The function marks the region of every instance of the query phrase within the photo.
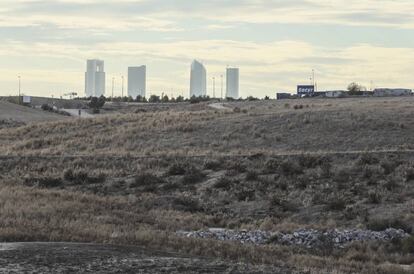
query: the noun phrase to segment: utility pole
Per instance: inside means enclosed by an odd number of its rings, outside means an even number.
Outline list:
[[[311,80],[311,85],[315,86],[315,73],[314,69],[312,69]]]
[[[21,102],[20,98],[21,96],[21,77],[22,76],[18,75],[18,104],[22,103]]]
[[[215,77],[211,78],[213,79],[213,98],[215,98]]]
[[[223,99],[223,75],[222,74],[220,75],[221,79],[221,99]]]
[[[111,96],[113,100],[114,94],[114,85],[115,77],[112,77],[112,96]]]
[[[123,99],[124,97],[124,76],[121,76],[122,80],[122,88],[121,93]]]

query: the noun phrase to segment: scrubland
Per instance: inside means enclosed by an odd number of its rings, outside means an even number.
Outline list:
[[[410,234],[414,232],[414,157],[412,144],[414,140],[414,97],[325,100],[299,100],[226,103],[228,110],[214,110],[205,105],[176,109],[172,106],[158,110],[141,112],[139,105],[129,113],[106,115],[92,119],[37,123],[0,130],[0,219],[0,241],[62,241],[129,244],[194,256],[204,256],[238,262],[271,265],[291,271],[318,273],[408,273],[414,261],[414,244],[412,238],[390,242],[354,243],[340,250],[330,247],[311,249],[271,244],[260,246],[178,237],[175,232],[179,230],[195,230],[216,227],[235,229],[278,231],[293,231],[299,228],[361,228],[380,231],[390,227],[402,229]]]

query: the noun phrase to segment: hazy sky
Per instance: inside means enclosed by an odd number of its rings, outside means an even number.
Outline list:
[[[108,91],[112,77],[116,77],[116,93],[120,93],[121,75],[126,75],[128,66],[147,64],[148,91],[159,94],[163,92],[188,95],[191,59],[199,59],[206,65],[209,79],[209,94],[212,89],[212,77],[220,78],[227,65],[240,67],[241,96],[273,96],[276,91],[295,91],[296,84],[309,82],[311,70],[315,68],[317,81],[320,89],[344,89],[351,81],[357,81],[369,88],[372,80],[375,86],[414,88],[414,0],[76,0],[0,0],[0,95],[7,95],[17,92],[17,75],[21,73],[23,93],[34,95],[58,95],[73,91],[84,93],[84,75],[87,59],[99,58],[105,60]],[[216,90],[220,90],[220,80]]]

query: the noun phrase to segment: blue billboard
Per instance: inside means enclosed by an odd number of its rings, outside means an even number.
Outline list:
[[[300,95],[312,95],[315,91],[315,86],[313,85],[298,85],[297,88],[297,94]]]

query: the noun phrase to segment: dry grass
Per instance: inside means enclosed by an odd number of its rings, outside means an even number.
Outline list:
[[[176,237],[168,230],[157,230],[147,222],[157,223],[159,218],[163,219],[173,213],[168,211],[164,214],[140,212],[139,205],[120,197],[103,198],[92,195],[62,191],[41,190],[18,187],[2,187],[0,194],[0,216],[2,223],[0,230],[0,241],[67,241],[124,244],[132,244],[153,249],[178,252],[185,254],[214,257],[231,260],[264,264],[272,264],[280,266],[294,265],[299,270],[310,269],[312,274],[322,271],[336,271],[336,273],[350,273],[354,272],[369,273],[389,273],[386,266],[376,266],[374,262],[363,262],[344,260],[334,254],[330,257],[309,256],[302,251],[287,247],[275,246],[244,246],[234,243],[229,243],[206,240],[185,239]],[[193,215],[191,221],[196,219]]]
[[[319,100],[309,101],[309,107],[299,110],[287,109],[280,103],[269,102],[249,103],[243,108],[250,108],[247,113],[206,110],[193,112],[185,111],[169,111],[105,116],[89,120],[73,120],[55,123],[36,124],[20,128],[0,130],[0,154],[70,154],[152,155],[180,154],[184,155],[209,154],[218,152],[223,153],[254,153],[260,151],[268,153],[335,151],[400,149],[412,149],[414,123],[413,112],[410,107],[413,97],[392,99],[356,99],[339,101]]]
[[[244,246],[234,243],[177,238],[174,232],[178,230],[195,230],[210,227],[222,227],[240,229],[262,229],[274,231],[289,231],[305,227],[322,229],[331,228],[376,227],[400,226],[408,231],[414,227],[413,201],[414,161],[412,149],[414,122],[411,106],[413,98],[371,99],[361,99],[292,101],[289,105],[302,104],[303,108],[285,107],[286,102],[269,102],[231,103],[232,108],[238,107],[240,111],[217,111],[200,108],[192,112],[184,109],[109,115],[93,119],[41,123],[0,130],[0,241],[72,241],[142,245],[153,248],[197,255],[225,258],[230,260],[291,266],[314,273],[324,272],[341,273],[403,273],[398,265],[414,263],[413,254],[404,254],[395,244],[363,245],[326,253],[294,247],[270,246]]]

